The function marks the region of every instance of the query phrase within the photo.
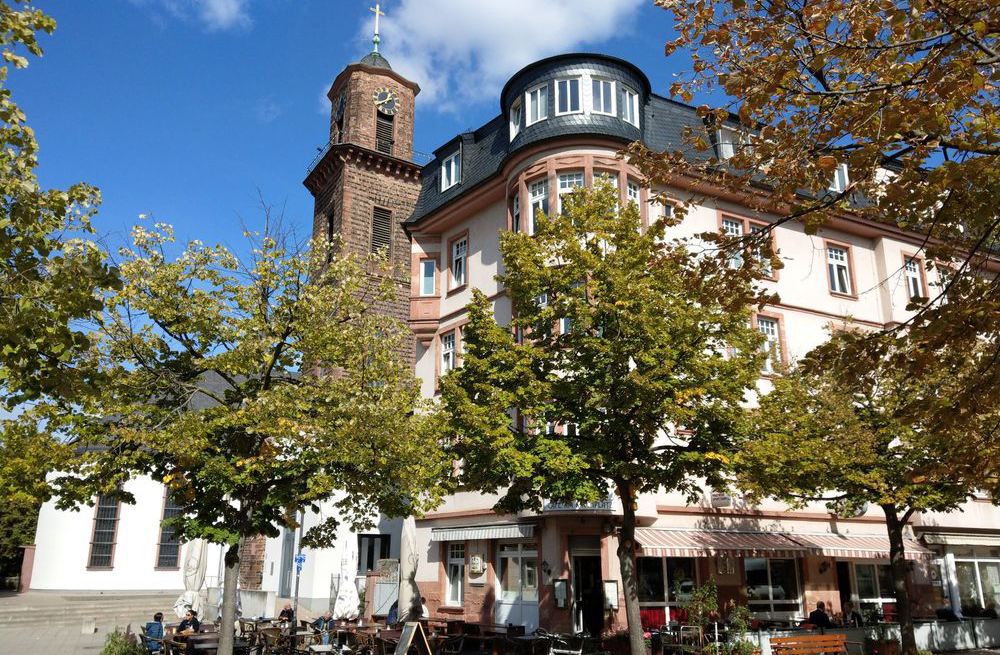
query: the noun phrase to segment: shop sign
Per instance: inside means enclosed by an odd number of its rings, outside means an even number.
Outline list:
[[[732,505],[732,499],[731,495],[723,491],[712,490],[711,495],[711,507],[728,507]]]
[[[544,512],[584,511],[595,511],[610,512],[613,508],[613,497],[609,495],[597,501],[589,503],[582,503],[575,501],[566,503],[554,502],[547,502],[543,507]]]

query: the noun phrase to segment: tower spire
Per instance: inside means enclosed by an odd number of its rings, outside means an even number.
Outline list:
[[[379,29],[379,18],[386,14],[380,10],[380,3],[375,3],[377,4],[369,9],[375,14],[375,22],[374,35],[372,40],[373,44],[373,52],[378,53],[378,47],[380,42]]]

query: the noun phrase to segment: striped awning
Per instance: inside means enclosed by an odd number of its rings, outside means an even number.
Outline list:
[[[785,533],[759,532],[720,531],[644,528],[636,528],[636,538],[643,556],[694,557],[698,556],[783,557],[792,557],[806,554],[806,549],[790,540]]]
[[[508,539],[529,538],[533,536],[535,524],[529,523],[513,523],[511,524],[499,524],[464,526],[437,528],[432,528],[431,540],[436,542],[447,541],[459,541],[483,539]]]
[[[996,547],[1000,546],[1000,535],[982,534],[940,533],[924,533],[923,536],[924,541],[929,544],[967,546],[981,546]]]
[[[700,556],[775,557],[791,557],[809,555],[821,555],[846,558],[870,558],[887,559],[890,551],[888,537],[879,535],[808,534],[797,533],[748,531],[719,531],[653,528],[636,528],[636,538],[643,556],[693,557]],[[912,539],[905,539],[904,552],[908,560],[931,556],[933,553]]]
[[[890,544],[887,536],[875,535],[810,534],[790,534],[791,538],[808,549],[810,553],[836,557],[851,558],[869,558],[888,559],[890,555]],[[904,556],[908,559],[915,559],[932,556],[932,552],[913,539],[904,539]]]

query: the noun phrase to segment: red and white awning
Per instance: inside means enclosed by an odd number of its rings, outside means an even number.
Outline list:
[[[809,534],[781,532],[741,531],[719,531],[661,528],[636,528],[636,536],[641,556],[690,557],[709,556],[754,557],[792,557],[808,555],[822,555],[832,557],[889,559],[889,537],[877,535]],[[905,539],[904,552],[907,559],[916,559],[934,554],[912,539]]]
[[[636,538],[643,556],[691,557],[706,556],[757,557],[790,557],[806,555],[806,549],[790,540],[785,533],[687,530],[678,529],[636,528]]]

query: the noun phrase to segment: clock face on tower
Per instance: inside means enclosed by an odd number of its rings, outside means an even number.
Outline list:
[[[383,87],[376,89],[373,93],[373,101],[377,109],[382,113],[388,115],[392,115],[396,114],[400,106],[399,98],[395,91],[387,87]]]

